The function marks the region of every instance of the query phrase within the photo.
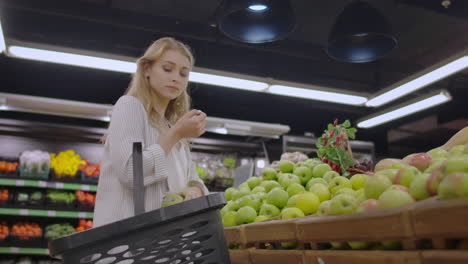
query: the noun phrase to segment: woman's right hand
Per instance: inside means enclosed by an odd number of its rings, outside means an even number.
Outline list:
[[[193,138],[201,136],[205,131],[206,121],[206,117],[207,117],[205,113],[199,110],[193,110],[190,111],[180,118],[172,128],[176,136],[181,139],[184,138]]]

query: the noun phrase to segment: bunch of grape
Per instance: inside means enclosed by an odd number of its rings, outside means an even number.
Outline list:
[[[356,165],[353,166],[348,168],[347,171],[351,174],[350,176],[357,174],[368,172],[373,170],[373,161],[368,159],[362,159],[364,160],[355,161],[357,162]]]

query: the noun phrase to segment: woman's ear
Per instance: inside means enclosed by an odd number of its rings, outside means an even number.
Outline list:
[[[143,67],[143,73],[145,78],[149,78],[150,73],[152,64],[148,62],[146,62]]]

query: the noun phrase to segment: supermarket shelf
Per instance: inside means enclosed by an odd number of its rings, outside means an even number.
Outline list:
[[[45,188],[52,189],[75,190],[80,190],[92,192],[96,192],[97,188],[97,185],[87,184],[66,183],[58,182],[51,182],[39,180],[32,180],[10,179],[0,179],[0,186],[9,186],[24,187]]]
[[[49,255],[49,252],[47,248],[27,248],[9,247],[0,247],[0,254],[12,254],[31,255]]]
[[[23,209],[17,208],[0,208],[0,215],[26,216],[44,217],[51,218],[73,218],[92,219],[94,215],[89,212],[78,212],[66,211],[44,210]]]

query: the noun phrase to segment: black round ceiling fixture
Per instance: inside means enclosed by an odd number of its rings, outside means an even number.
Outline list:
[[[251,43],[259,43],[272,42],[286,37],[292,32],[295,26],[295,18],[289,0],[224,0],[217,14],[217,20],[220,31],[229,38],[242,42]]]
[[[338,17],[329,34],[328,45],[326,50],[329,56],[339,61],[355,63],[362,63],[374,61],[386,55],[390,52],[397,46],[397,39],[392,35],[390,25],[382,14],[368,3],[361,1],[355,1],[347,6]]]

